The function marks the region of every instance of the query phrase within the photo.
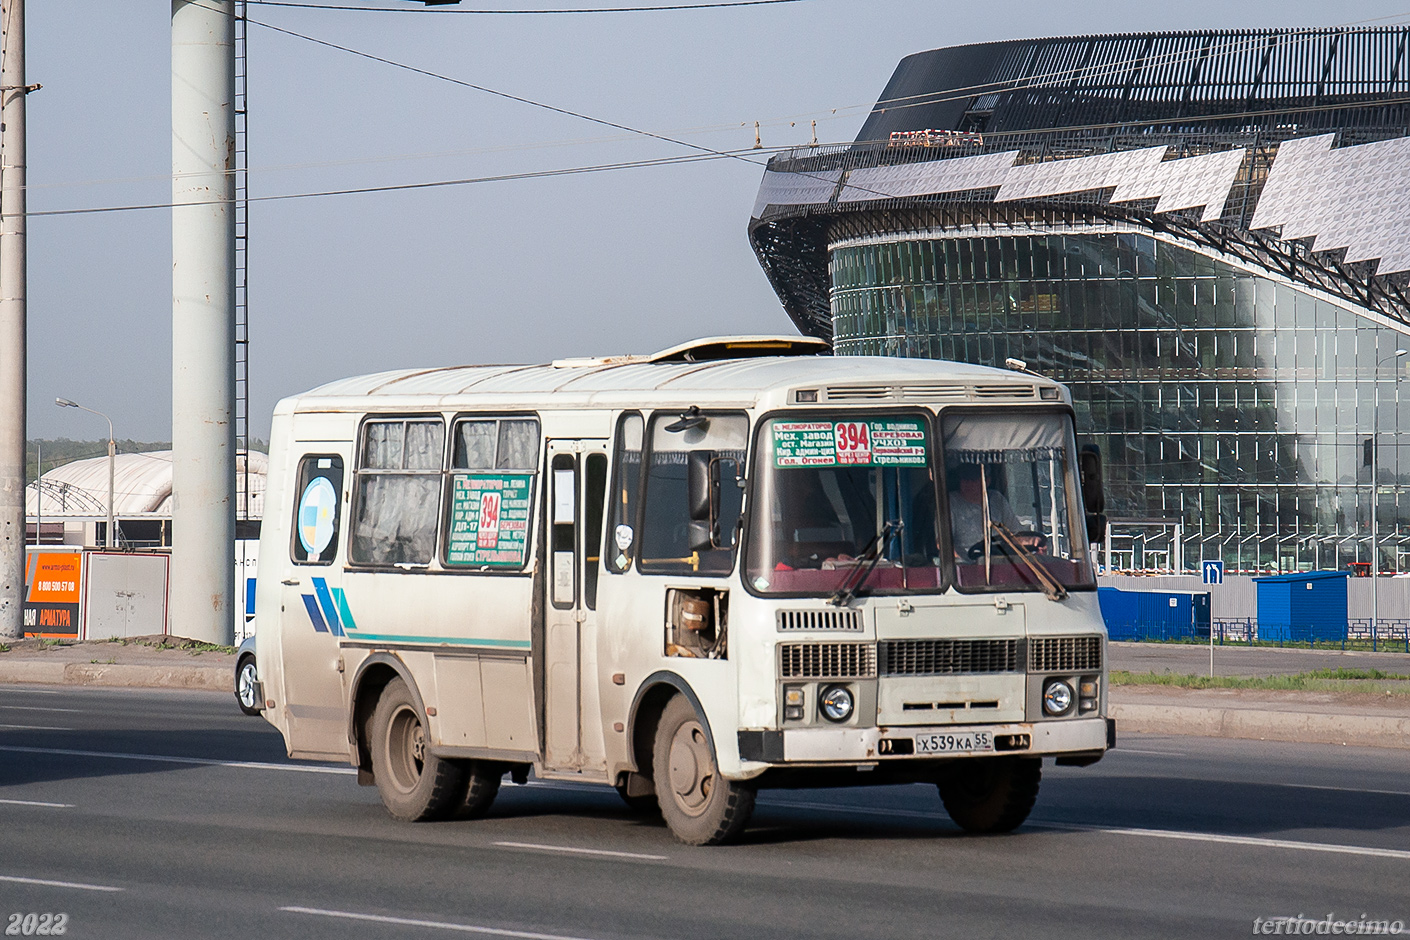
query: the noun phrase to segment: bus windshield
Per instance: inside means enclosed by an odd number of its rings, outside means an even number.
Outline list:
[[[942,442],[948,513],[957,587],[961,590],[1044,590],[1051,593],[1070,586],[1090,586],[1093,582],[1081,509],[1072,479],[1074,444],[1071,422],[1064,414],[1030,415],[969,414],[943,417]]]
[[[939,446],[932,443],[929,416],[835,416],[766,420],[759,435],[745,579],[757,593],[835,595],[937,591],[947,584],[941,568],[948,565],[960,591],[1041,591],[1057,597],[1068,588],[1093,586],[1080,504],[1073,477],[1075,447],[1071,421],[1065,414],[971,414],[943,416]],[[944,466],[944,499],[937,505],[939,467]]]
[[[932,591],[941,586],[936,521],[934,464],[927,416],[780,418],[763,423],[756,460],[756,484],[746,579],[760,593],[807,594]]]

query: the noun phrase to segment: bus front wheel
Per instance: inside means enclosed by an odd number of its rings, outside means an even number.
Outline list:
[[[1041,779],[1041,758],[999,757],[964,759],[938,781],[939,792],[947,812],[955,823],[967,831],[977,833],[996,833],[1011,832],[1025,821],[1036,801]]]
[[[682,696],[675,696],[666,705],[657,727],[653,753],[654,784],[661,813],[673,834],[684,843],[692,845],[720,844],[733,840],[744,828],[753,810],[755,799],[753,788],[723,778],[701,720],[688,700]]]
[[[431,754],[424,720],[405,682],[398,678],[388,683],[379,697],[370,726],[371,757],[376,784],[384,804],[392,816],[402,821],[422,821],[446,818],[456,811],[466,796],[467,784],[465,768],[457,762],[439,758]]]

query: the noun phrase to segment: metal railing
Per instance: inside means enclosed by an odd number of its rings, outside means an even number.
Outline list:
[[[1381,618],[1373,626],[1369,618],[1351,618],[1344,629],[1319,625],[1268,625],[1261,632],[1256,618],[1215,619],[1208,629],[1202,625],[1155,622],[1107,622],[1111,639],[1119,641],[1189,643],[1208,643],[1212,628],[1215,646],[1238,645],[1272,647],[1381,651],[1410,653],[1410,618]]]

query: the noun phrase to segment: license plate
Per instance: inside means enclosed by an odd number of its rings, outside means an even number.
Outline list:
[[[970,731],[958,733],[932,733],[918,734],[914,736],[914,753],[918,755],[926,754],[973,753],[991,752],[995,751],[993,734],[989,731]]]

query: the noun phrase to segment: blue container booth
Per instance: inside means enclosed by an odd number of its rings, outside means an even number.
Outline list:
[[[1126,591],[1110,587],[1098,587],[1098,598],[1109,638],[1113,640],[1169,640],[1184,639],[1200,635],[1208,636],[1209,624],[1208,594],[1194,594],[1186,592]]]
[[[1344,571],[1311,571],[1284,575],[1256,577],[1258,636],[1259,640],[1290,641],[1339,641],[1345,638],[1348,624],[1347,581],[1348,573]]]

